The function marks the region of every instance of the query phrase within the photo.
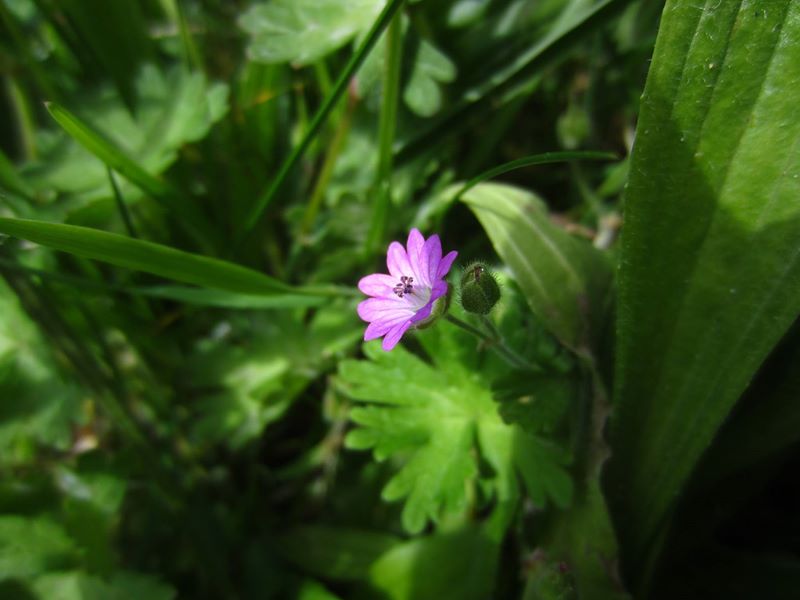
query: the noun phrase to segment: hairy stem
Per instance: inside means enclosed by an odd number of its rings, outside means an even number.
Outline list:
[[[446,319],[453,324],[468,332],[478,338],[482,341],[511,366],[517,369],[528,370],[533,367],[525,359],[521,357],[508,346],[493,324],[491,325],[493,332],[489,335],[478,328],[452,315],[447,315]],[[485,317],[481,317],[484,319],[489,320]]]

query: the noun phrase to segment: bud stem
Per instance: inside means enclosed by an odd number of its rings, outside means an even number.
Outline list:
[[[507,345],[500,333],[491,321],[486,317],[482,315],[481,319],[490,333],[489,335],[468,323],[448,313],[445,318],[450,322],[480,339],[496,352],[500,357],[513,367],[518,369],[527,370],[532,369],[532,365],[522,358]]]

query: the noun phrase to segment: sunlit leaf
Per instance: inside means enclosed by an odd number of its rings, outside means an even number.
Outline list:
[[[43,600],[138,600],[145,598],[156,600],[172,600],[175,596],[174,589],[154,577],[138,573],[121,571],[115,573],[107,579],[77,571],[57,572],[45,575],[37,579],[32,586],[36,598]]]
[[[70,103],[67,108],[127,156],[140,169],[153,176],[160,174],[176,160],[178,152],[183,145],[201,140],[228,109],[228,86],[221,83],[209,83],[202,73],[187,73],[178,69],[166,73],[146,64],[135,79],[137,110],[133,115],[112,88],[104,87],[75,104]],[[49,129],[38,133],[41,158],[21,166],[22,179],[39,194],[44,196],[59,194],[64,198],[66,209],[78,208],[90,202],[112,197],[105,164],[66,133]],[[120,182],[126,201],[133,201],[141,195],[138,187],[124,180]]]
[[[392,600],[433,600],[441,598],[457,598],[461,600],[481,600],[491,597],[500,548],[480,527],[466,526],[452,532],[435,534],[427,537],[417,538],[396,546],[387,552],[371,567],[370,582]]]
[[[77,563],[80,553],[74,542],[59,525],[45,518],[28,518],[20,516],[5,515],[0,517],[0,580],[11,578],[25,578],[49,571],[69,567]]]
[[[620,259],[616,388],[611,432],[613,450],[609,485],[628,573],[637,584],[646,585],[646,565],[655,560],[661,533],[689,475],[759,367],[800,311],[800,126],[795,99],[783,92],[800,82],[800,4],[782,0],[763,6],[750,3],[709,3],[701,10],[687,2],[667,2],[644,95],[631,164]]]
[[[404,499],[403,524],[410,533],[419,532],[429,520],[437,522],[445,516],[463,513],[469,502],[468,487],[475,484],[480,474],[475,452],[477,446],[495,473],[487,479],[499,503],[512,502],[518,496],[517,472],[522,473],[531,496],[542,504],[551,499],[561,507],[569,503],[572,489],[571,481],[562,468],[569,458],[550,451],[546,442],[503,423],[485,381],[475,372],[459,361],[457,353],[434,355],[436,366],[428,364],[399,346],[390,352],[381,351],[379,344],[368,343],[363,348],[370,361],[345,361],[340,366],[340,377],[347,394],[367,404],[351,410],[351,419],[360,426],[349,434],[346,441],[349,448],[372,449],[378,461],[394,456],[407,457],[405,464],[386,486],[383,495],[386,500]],[[452,340],[454,346],[469,347],[469,343],[438,331]],[[534,463],[539,460],[547,462],[546,468]]]
[[[8,466],[25,463],[35,457],[40,448],[67,450],[72,441],[72,426],[81,421],[80,390],[76,385],[67,381],[59,374],[48,344],[21,308],[17,299],[4,284],[0,284],[0,343],[0,393],[6,400],[0,404],[0,465]]]
[[[403,98],[407,106],[415,113],[424,117],[429,117],[438,112],[442,104],[442,92],[439,85],[451,82],[456,78],[456,68],[454,64],[447,56],[426,40],[421,40],[412,64],[411,76],[403,92]]]
[[[345,44],[372,25],[384,4],[384,0],[274,0],[256,4],[240,17],[239,24],[251,37],[247,52],[253,60],[271,63],[290,62],[297,65],[305,65],[313,62]]]
[[[606,258],[586,241],[575,238],[552,222],[543,202],[532,193],[503,184],[481,183],[469,190],[460,197],[473,211],[483,226],[502,260],[510,267],[532,310],[563,343],[574,348],[590,346],[599,334],[599,328],[608,307],[608,290],[611,280],[611,267]]]
[[[398,538],[383,533],[338,527],[312,526],[299,527],[292,529],[282,538],[281,551],[291,561],[310,574],[336,580],[367,580],[372,565],[384,554],[402,541]]]
[[[334,357],[357,342],[360,335],[355,316],[347,305],[339,304],[318,311],[311,322],[305,325],[301,311],[275,313],[277,317],[234,320],[232,335],[238,340],[235,345],[224,339],[203,341],[198,352],[186,365],[186,378],[198,396],[193,403],[191,434],[196,444],[223,443],[237,449],[259,435],[266,426],[280,419],[303,390],[330,365]]]

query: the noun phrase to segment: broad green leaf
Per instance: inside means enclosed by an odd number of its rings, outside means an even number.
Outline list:
[[[551,432],[562,423],[572,400],[576,397],[575,383],[572,379],[562,376],[535,374],[528,371],[516,371],[496,381],[492,385],[493,396],[499,404],[499,412],[505,422],[517,424],[530,433]]]
[[[69,567],[75,564],[79,557],[78,549],[62,527],[51,521],[41,518],[34,519],[18,516],[5,515],[0,517],[0,580],[12,578],[26,578],[52,570]]]
[[[80,103],[70,103],[68,114],[56,108],[64,124],[75,124],[70,135],[60,131],[42,130],[36,135],[42,157],[21,166],[20,174],[24,181],[40,195],[46,198],[58,193],[60,200],[58,212],[77,209],[91,203],[113,197],[106,171],[106,164],[126,177],[119,184],[127,202],[139,200],[143,190],[157,198],[176,193],[157,176],[175,161],[182,146],[202,139],[228,109],[228,87],[221,83],[209,83],[203,74],[186,72],[178,68],[164,73],[151,65],[145,65],[135,78],[137,112],[132,113],[111,87],[103,87],[83,97]]]
[[[453,62],[443,53],[430,43],[424,39],[420,41],[416,56],[414,58],[410,78],[403,92],[403,98],[407,106],[415,113],[424,117],[429,117],[435,114],[440,110],[442,103],[442,92],[439,85],[451,82],[456,78],[456,68]]]
[[[510,267],[532,310],[565,345],[575,349],[591,346],[599,332],[600,321],[607,307],[611,268],[604,256],[587,242],[573,237],[551,221],[544,203],[532,193],[503,184],[483,183],[474,186],[461,195],[461,200],[469,206],[483,226],[500,258]]]
[[[364,349],[369,361],[345,361],[340,364],[340,380],[349,396],[368,404],[351,409],[351,419],[360,426],[349,433],[345,444],[352,449],[372,449],[377,461],[396,456],[408,457],[401,469],[384,488],[383,498],[390,501],[404,498],[403,525],[411,534],[421,531],[429,520],[436,522],[447,516],[460,515],[469,507],[468,487],[482,480],[500,505],[513,505],[519,494],[517,474],[521,475],[532,498],[541,506],[550,501],[563,508],[571,501],[572,483],[563,467],[570,459],[539,438],[525,434],[520,428],[503,423],[486,382],[470,364],[470,341],[460,338],[462,331],[442,323],[433,330],[420,335],[420,341],[443,350],[432,354],[436,366],[426,363],[401,347],[385,353],[376,343],[365,344]],[[492,468],[492,475],[480,473],[476,449]]]
[[[500,547],[481,527],[466,526],[453,531],[415,539],[394,547],[383,555],[371,568],[370,582],[390,600],[438,600],[444,598],[464,600],[481,600],[492,597]]]
[[[345,44],[372,25],[384,4],[384,0],[274,0],[270,2],[262,2],[254,5],[240,17],[239,24],[251,37],[248,47],[248,54],[252,60],[270,63],[290,62],[298,66],[312,63]]]
[[[175,194],[167,184],[151,175],[130,158],[73,114],[63,107],[54,103],[47,103],[47,109],[53,117],[70,136],[110,168],[117,171],[144,191],[159,200],[163,201],[168,208],[178,211],[178,207],[174,204]]]
[[[760,365],[799,313],[800,305],[800,129],[795,96],[785,92],[800,81],[800,3],[784,0],[764,4],[708,1],[703,5],[674,1],[667,2],[642,102],[626,200],[619,275],[617,367],[609,487],[628,573],[636,583],[646,587],[646,567],[655,561],[658,541],[676,500],[695,465]]]
[[[337,580],[366,580],[373,565],[381,556],[400,543],[400,539],[394,536],[376,532],[318,525],[311,525],[293,528],[281,538],[280,549],[282,554],[304,571],[316,576]]]
[[[297,595],[297,600],[341,600],[340,598],[329,591],[321,584],[315,581],[307,580],[301,585]]]
[[[273,278],[248,268],[221,260],[186,252],[170,247],[90,228],[20,219],[0,218],[0,233],[25,239],[47,247],[126,268],[145,272],[181,282],[214,289],[254,295],[269,295],[285,293],[304,293],[304,288],[293,288]]]
[[[684,556],[681,564],[677,565],[651,597],[657,600],[669,600],[676,597],[685,600],[706,600],[712,598],[723,598],[727,600],[750,600],[756,598],[775,600],[795,600],[800,579],[800,563],[795,554],[787,552],[773,552],[736,550],[717,544],[696,549]]]
[[[5,399],[0,405],[0,466],[7,467],[19,466],[33,460],[40,449],[45,448],[66,451],[72,442],[72,427],[82,420],[80,405],[81,391],[77,386],[62,379],[45,340],[20,305],[16,297],[4,283],[0,283],[0,395]]]
[[[140,600],[144,598],[151,600],[172,600],[175,596],[175,592],[170,586],[151,576],[133,572],[121,571],[116,572],[106,579],[98,577],[79,571],[67,571],[48,574],[36,579],[32,586],[35,598],[43,600]]]
[[[135,185],[161,203],[177,217],[191,225],[201,241],[213,237],[204,218],[195,205],[189,203],[169,185],[151,175],[112,144],[70,112],[55,103],[47,103],[47,110],[69,135],[103,162],[110,169],[116,170]]]
[[[230,319],[231,334],[238,342],[232,345],[227,339],[202,341],[198,352],[187,361],[184,377],[197,392],[192,405],[193,418],[190,428],[191,436],[196,445],[225,444],[237,450],[262,433],[266,426],[280,418],[309,384],[331,366],[332,359],[354,345],[360,337],[360,331],[351,306],[346,303],[335,303],[317,311],[309,322],[305,322],[305,311],[284,311],[265,317]]]
[[[82,564],[91,571],[107,573],[115,567],[118,560],[114,542],[114,536],[120,516],[119,511],[126,492],[126,481],[119,477],[109,473],[78,472],[62,468],[56,471],[55,479],[59,489],[63,494],[62,509],[63,522],[66,530],[80,547],[82,552]]]
[[[800,440],[800,343],[795,335],[792,344],[771,355],[769,360],[762,368],[733,413],[721,429],[693,475],[693,482],[704,490],[729,476],[735,476],[736,472],[755,467],[759,462],[769,459]]]
[[[450,27],[457,28],[466,26],[478,19],[487,9],[491,0],[456,0],[450,7],[447,20]]]
[[[430,41],[414,34],[407,18],[402,19],[404,42],[401,62],[408,74],[405,83],[402,96],[405,104],[414,114],[424,117],[430,117],[439,111],[443,103],[442,85],[450,83],[456,79],[457,67],[450,58]],[[360,96],[365,97],[367,106],[377,112],[383,95],[383,78],[386,68],[386,57],[387,51],[386,38],[381,38],[360,69],[354,83]]]

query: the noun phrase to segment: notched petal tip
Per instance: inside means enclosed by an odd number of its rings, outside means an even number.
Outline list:
[[[441,259],[440,263],[439,263],[436,275],[437,279],[440,279],[447,275],[451,268],[458,255],[458,251],[451,251]]]
[[[390,351],[397,345],[402,337],[411,325],[411,321],[409,320],[394,327],[387,333],[382,342],[382,349],[385,351]]]
[[[441,241],[438,235],[434,234],[428,238],[423,247],[421,255],[421,261],[422,267],[426,272],[429,284],[435,281],[442,255]]]
[[[406,250],[401,243],[394,241],[389,246],[387,250],[387,267],[392,277],[398,277],[411,272],[409,260]]]

